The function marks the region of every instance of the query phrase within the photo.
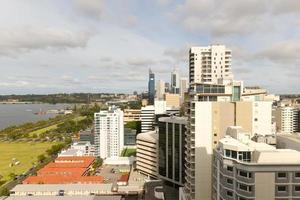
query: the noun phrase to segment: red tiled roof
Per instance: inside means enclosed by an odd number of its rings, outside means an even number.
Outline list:
[[[118,180],[118,182],[128,182],[129,176],[129,174],[123,174]]]
[[[65,157],[59,157],[55,159],[55,163],[67,162],[74,163],[92,163],[96,158],[92,156],[67,156]]]
[[[99,176],[30,176],[23,181],[23,184],[74,184],[85,183],[90,184],[103,183],[103,177]]]
[[[68,176],[66,175],[79,176],[83,176],[87,170],[87,168],[71,168],[55,167],[48,167],[48,165],[41,169],[37,172],[38,176],[55,175],[63,175]]]

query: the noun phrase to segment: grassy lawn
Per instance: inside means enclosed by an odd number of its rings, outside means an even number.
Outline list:
[[[82,120],[86,118],[86,116],[78,116],[73,119],[73,120],[77,122]]]
[[[25,142],[21,143],[5,142],[0,142],[0,153],[1,157],[0,162],[0,175],[4,177],[0,180],[9,180],[9,176],[7,176],[11,173],[20,174],[27,171],[29,169],[33,166],[33,163],[37,161],[37,156],[44,153],[47,149],[51,147],[54,143],[47,143]],[[9,166],[12,161],[13,157],[20,161],[20,164],[12,167]]]
[[[57,128],[58,124],[56,124],[43,128],[30,132],[29,135],[32,136],[35,134],[38,136],[41,134],[47,132],[45,131],[49,131]]]

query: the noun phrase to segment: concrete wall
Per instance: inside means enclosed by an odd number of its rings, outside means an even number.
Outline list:
[[[275,173],[265,172],[258,172],[260,173],[255,173],[255,198],[256,200],[260,200],[275,199]]]
[[[236,126],[242,126],[243,130],[246,132],[252,132],[252,120],[253,116],[252,111],[252,102],[236,102]]]
[[[195,199],[211,200],[212,177],[211,175],[212,171],[211,166],[212,168],[212,155],[213,151],[212,142],[212,134],[213,136],[212,129],[212,102],[196,102],[195,105],[195,158],[196,162],[195,167]]]

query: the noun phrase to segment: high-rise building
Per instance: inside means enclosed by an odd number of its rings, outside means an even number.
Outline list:
[[[184,154],[185,146],[184,148],[185,140],[184,141],[185,135],[187,119],[183,117],[177,117],[174,116],[170,117],[163,117],[159,118],[158,126],[159,130],[158,135],[159,135],[158,144],[158,168],[159,178],[162,179],[169,184],[176,186],[174,187],[183,186],[184,180]]]
[[[179,72],[178,72],[175,68],[171,74],[171,93],[178,94],[179,94],[180,82]]]
[[[158,134],[154,131],[151,131],[147,132],[141,133],[137,135],[137,148],[136,163],[136,167],[138,171],[148,176],[153,178],[157,178],[157,148]]]
[[[189,92],[188,91],[188,86],[189,88],[188,83],[188,79],[186,77],[182,77],[181,79],[180,77],[180,96],[183,100],[185,93]]]
[[[171,89],[170,88],[170,83],[166,82],[165,85],[165,93],[169,93]]]
[[[102,158],[112,157],[116,157],[120,156],[122,150],[124,145],[124,130],[123,115],[123,111],[113,106],[108,109],[110,110],[102,110],[98,113],[94,114],[95,143],[96,149],[96,153],[95,151],[96,156],[100,156]]]
[[[166,91],[165,90],[165,82],[161,80],[159,80],[158,82],[157,80],[156,89],[156,99],[161,100],[165,99],[164,98],[164,95]]]
[[[210,83],[217,84],[219,79],[232,79],[231,66],[231,50],[227,49],[224,45],[212,45],[205,47],[191,47],[189,54],[189,78],[191,83]]]
[[[291,133],[300,132],[300,128],[299,119],[300,118],[299,113],[299,109],[295,107],[289,106],[285,107],[280,107],[276,108],[275,113],[276,128],[278,132],[285,133]]]
[[[272,102],[212,102],[196,101],[191,103],[189,118],[186,135],[186,162],[185,176],[186,180],[184,190],[185,197],[181,199],[194,199],[211,199],[211,192],[212,184],[211,175],[213,149],[217,146],[219,140],[225,136],[225,133],[228,126],[240,126],[247,127],[247,131],[251,131],[253,137],[255,132],[258,135],[272,135],[271,127],[272,127],[271,117],[272,107]]]
[[[149,74],[148,89],[148,103],[149,105],[153,105],[154,104],[155,94],[155,75],[151,70],[150,68],[149,70]]]
[[[287,149],[277,149],[273,146],[263,143],[258,143],[251,140],[249,133],[245,132],[239,127],[229,127],[226,134],[227,136],[219,141],[218,148],[214,149],[213,170],[213,185],[212,198],[213,200],[254,199],[258,200],[275,199],[300,199],[300,187],[299,183],[300,177],[300,152],[298,151]]]

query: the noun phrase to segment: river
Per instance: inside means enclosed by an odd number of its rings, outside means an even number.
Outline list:
[[[55,109],[64,109],[68,107],[72,108],[72,105],[68,104],[0,104],[0,130],[12,125],[19,125],[28,122],[34,122],[42,120],[45,120],[56,116],[56,114],[43,114],[39,115],[33,114],[41,111],[45,111]]]

